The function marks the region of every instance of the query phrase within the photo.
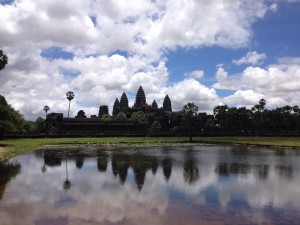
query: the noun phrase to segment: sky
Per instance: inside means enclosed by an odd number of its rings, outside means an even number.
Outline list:
[[[136,92],[141,84],[145,92],[147,103],[151,105],[154,99],[161,108],[164,97],[168,94],[172,102],[173,111],[180,111],[186,103],[193,102],[198,106],[200,112],[212,113],[214,107],[225,104],[231,107],[245,107],[250,108],[263,98],[267,101],[266,107],[270,109],[287,105],[300,105],[300,0],[136,0],[129,1],[123,0],[106,1],[102,0],[78,0],[61,2],[60,0],[0,0],[0,48],[8,58],[8,64],[0,73],[0,95],[5,96],[6,100],[28,120],[34,120],[40,116],[45,118],[44,105],[51,107],[48,113],[53,112],[63,113],[67,117],[68,109],[67,91],[74,91],[75,97],[71,103],[70,115],[75,116],[80,109],[84,110],[87,116],[98,115],[99,105],[108,105],[111,113],[114,101],[126,92],[131,107],[134,103]]]

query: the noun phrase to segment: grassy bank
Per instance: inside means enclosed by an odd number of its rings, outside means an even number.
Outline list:
[[[124,143],[158,143],[175,142],[181,143],[188,142],[188,137],[114,137],[116,138],[111,137],[109,138],[49,138],[27,139],[14,139],[0,140],[0,161],[30,151],[34,150],[43,145],[55,145],[78,144],[94,144],[109,143],[113,144]],[[244,144],[259,145],[281,147],[295,147],[300,148],[300,137],[194,137],[193,140],[194,142],[211,143],[221,143]]]

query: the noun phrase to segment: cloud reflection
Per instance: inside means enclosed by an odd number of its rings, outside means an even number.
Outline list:
[[[13,160],[22,166],[21,173],[14,178],[7,181],[4,187],[5,191],[0,202],[0,224],[105,224],[109,223],[134,224],[178,224],[177,214],[183,214],[180,220],[196,224],[200,221],[210,222],[214,219],[229,223],[231,219],[243,220],[246,224],[273,221],[272,213],[279,209],[283,212],[279,216],[285,217],[285,212],[292,208],[297,216],[300,211],[300,197],[299,186],[300,158],[294,150],[280,154],[275,151],[267,149],[236,149],[231,147],[211,146],[190,146],[165,149],[158,148],[113,150],[105,149],[82,149],[74,151],[44,151],[36,152],[35,157],[29,154],[17,157]],[[64,191],[64,183],[66,179],[66,175],[72,186],[68,191]],[[231,216],[232,211],[239,211],[240,217],[235,218]],[[47,168],[46,172],[40,171],[44,164]],[[185,217],[190,214],[194,216]]]

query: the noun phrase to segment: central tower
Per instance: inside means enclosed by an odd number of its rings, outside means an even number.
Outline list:
[[[142,107],[142,106],[146,105],[146,99],[144,90],[143,90],[142,86],[140,86],[137,92],[136,98],[134,106],[137,107]]]

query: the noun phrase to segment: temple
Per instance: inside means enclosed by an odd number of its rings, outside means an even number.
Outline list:
[[[47,115],[46,124],[46,129],[49,134],[99,134],[113,135],[118,134],[139,134],[144,135],[144,132],[148,132],[155,121],[161,126],[157,126],[162,130],[169,130],[171,125],[170,116],[172,113],[172,107],[171,100],[167,94],[163,101],[163,105],[160,109],[155,99],[152,104],[148,104],[146,100],[146,96],[142,86],[140,86],[137,91],[134,105],[130,107],[128,102],[128,98],[125,92],[123,92],[120,98],[116,98],[113,104],[112,114],[110,116],[109,112],[108,105],[100,105],[98,115],[93,115],[89,118],[87,118],[84,111],[80,110],[75,118],[64,118],[62,113],[51,113]],[[138,123],[137,121],[133,119],[133,114],[142,111],[146,118],[147,122],[146,126]]]

